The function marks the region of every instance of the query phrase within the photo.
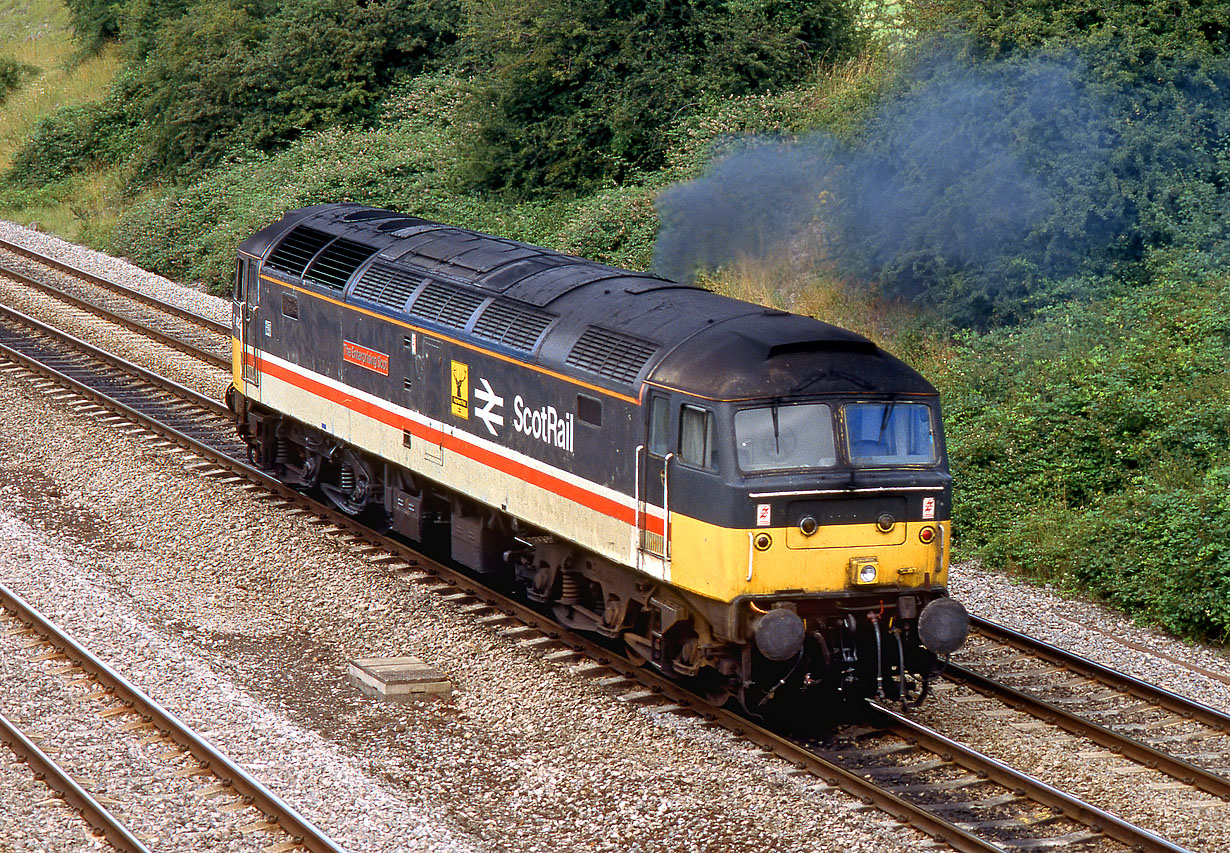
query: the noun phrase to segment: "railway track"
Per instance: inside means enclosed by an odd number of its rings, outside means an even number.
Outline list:
[[[63,263],[41,254],[5,241],[0,241],[0,250],[16,254],[54,272],[55,283],[48,275],[36,276],[25,273],[6,263],[0,263],[0,275],[16,284],[130,330],[212,365],[230,370],[230,329],[229,325]]]
[[[51,370],[56,381],[102,404],[107,408],[148,426],[156,425],[172,432],[186,444],[193,443],[211,447],[232,458],[243,459],[247,449],[234,435],[230,412],[224,404],[10,308],[0,305],[0,351],[15,362],[29,366],[41,365]]]
[[[108,383],[89,383],[61,373],[34,352],[5,348],[7,356],[95,401],[93,405],[119,412],[209,461],[198,466],[203,474],[250,479],[268,499],[297,504],[339,535],[368,550],[378,549],[375,559],[405,565],[412,580],[431,585],[479,621],[502,627],[504,632],[545,648],[548,658],[577,661],[576,670],[595,679],[627,702],[650,702],[702,716],[750,740],[765,750],[848,792],[957,850],[1056,849],[1122,849],[1178,851],[1181,847],[1029,777],[879,706],[873,709],[867,726],[842,731],[826,742],[797,740],[766,730],[724,709],[710,707],[678,686],[617,656],[613,651],[550,622],[543,614],[475,583],[470,577],[356,524],[354,520],[306,498],[246,464],[236,442],[219,440],[217,421],[202,433],[187,424],[169,426],[160,411],[178,408],[164,403],[145,410],[107,395]],[[973,687],[978,675],[953,667],[952,678]],[[1078,734],[1135,759],[1126,748],[1101,742],[1085,731]],[[1056,720],[1049,708],[1036,711],[1021,707],[1047,721]],[[10,313],[0,328],[21,322]],[[226,419],[218,405],[208,417]],[[1185,766],[1175,778],[1187,781]],[[980,631],[993,632],[992,626],[980,623]]]
[[[27,765],[36,778],[42,781],[70,807],[78,812],[82,820],[105,839],[113,848],[130,853],[148,853],[149,848],[91,794],[78,783],[69,772],[58,764],[6,717],[0,715],[0,742],[12,751],[17,760]]]
[[[1230,715],[1099,664],[986,619],[972,617],[977,639],[969,652],[977,661],[977,669],[952,663],[945,672],[947,679],[1065,730],[1202,791],[1230,802]]]
[[[213,807],[213,833],[262,834],[262,846],[282,850],[304,849],[318,853],[341,853],[341,847],[207,741],[53,623],[12,590],[0,584],[0,605],[10,626],[5,635],[10,642],[19,641],[32,667],[52,667],[42,673],[62,680],[63,703],[89,705],[76,717],[90,733],[86,739],[77,725],[70,731],[40,734],[41,747],[9,723],[0,738],[110,842],[118,850],[141,853],[149,848],[47,752],[54,748],[69,762],[93,751],[111,755],[136,754],[147,760],[132,761],[130,768],[147,768],[145,775],[129,784],[129,790],[147,790],[167,802],[169,788],[189,786],[191,808]],[[145,822],[153,809],[130,802],[128,811]],[[184,823],[200,822],[199,816],[179,816]]]

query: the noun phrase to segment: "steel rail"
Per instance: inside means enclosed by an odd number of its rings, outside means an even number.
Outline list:
[[[86,823],[102,833],[111,846],[123,853],[152,853],[149,849],[125,826],[9,720],[0,714],[0,740],[18,756],[44,784],[59,794],[68,805],[78,811]]]
[[[903,738],[912,739],[925,748],[950,760],[1011,790],[1021,790],[1031,799],[1133,849],[1150,853],[1190,853],[1186,849],[1125,821],[1112,813],[1087,803],[990,757],[969,748],[873,700],[868,700],[869,706],[884,719],[886,728]]]
[[[1046,722],[1056,725],[1071,733],[1088,739],[1112,751],[1215,796],[1230,800],[1230,778],[1217,774],[1084,718],[1065,709],[949,661],[944,672],[945,678],[964,684],[974,690],[994,698]]]
[[[1058,665],[1117,690],[1164,708],[1184,718],[1190,718],[1226,733],[1230,733],[1230,716],[1206,705],[1100,664],[1078,655],[984,618],[971,615],[971,625],[981,634]]]
[[[560,628],[538,611],[476,583],[471,577],[431,560],[402,543],[363,527],[350,517],[321,504],[288,487],[258,469],[223,453],[146,415],[0,343],[0,353],[91,398],[100,399],[99,403],[189,448],[223,468],[243,475],[283,498],[308,507],[324,520],[393,554],[428,566],[425,570],[466,593],[482,599],[526,625],[555,639]],[[767,750],[799,766],[806,767],[821,778],[962,853],[1000,853],[998,847],[831,762],[724,709],[713,708],[699,711]],[[679,685],[655,673],[634,666],[607,647],[583,637],[572,635],[562,644],[601,663],[633,683],[638,683],[686,708],[693,705],[695,697]],[[538,628],[546,620],[549,626]]]
[[[230,368],[231,358],[202,348],[191,342],[154,328],[117,312],[111,309],[27,276],[19,272],[0,266],[0,274],[17,280],[26,285],[48,293],[55,298],[93,314],[107,321],[112,322],[151,338],[172,348],[216,366]]]
[[[5,240],[0,239],[0,249],[24,256],[29,259],[114,291],[135,300],[191,321],[228,337],[231,331],[229,325],[200,314],[189,309],[167,303],[141,291],[109,280],[38,252]]]
[[[342,848],[275,794],[106,663],[82,646],[7,586],[0,584],[0,604],[48,639],[49,643],[92,675],[116,697],[153,722],[158,729],[168,735],[213,773],[223,784],[233,788],[240,795],[251,798],[252,804],[296,841],[314,853],[345,853]]]
[[[0,305],[0,317],[7,317],[42,334],[50,336],[118,369],[219,415],[230,417],[232,413],[223,403],[100,348],[7,306]]]
[[[924,808],[877,786],[868,779],[726,709],[709,706],[679,684],[630,662],[610,647],[570,631],[536,610],[478,583],[473,577],[434,561],[400,541],[376,533],[347,516],[288,487],[262,471],[141,414],[113,399],[104,405],[188,447],[221,467],[249,478],[272,493],[309,509],[324,523],[329,523],[354,538],[374,545],[467,594],[582,655],[587,656],[627,680],[723,726],[761,748],[809,772],[957,851],[978,853],[1004,849]],[[1085,815],[1092,830],[1129,838],[1140,850],[1185,853],[1183,849],[1034,779],[1029,781],[1055,805],[1051,807],[1081,822],[1077,815]],[[935,743],[940,754],[980,755],[937,734]],[[987,758],[1003,770],[994,771],[1010,788],[1019,788],[1026,777]],[[20,361],[49,376],[58,373],[54,370],[18,355]],[[96,397],[96,393],[66,376],[58,380]]]

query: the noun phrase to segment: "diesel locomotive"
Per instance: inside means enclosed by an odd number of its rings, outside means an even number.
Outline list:
[[[299,487],[318,491],[347,513],[363,514],[410,539],[446,547],[454,561],[513,588],[567,624],[621,643],[631,657],[691,683],[718,701],[732,697],[754,712],[788,697],[817,707],[876,694],[907,704],[920,700],[938,660],[962,646],[968,615],[947,593],[951,492],[937,391],[922,376],[860,335],[808,318],[717,295],[704,289],[382,209],[346,203],[297,209],[248,238],[239,246],[233,296],[233,385],[227,399],[253,460]]]

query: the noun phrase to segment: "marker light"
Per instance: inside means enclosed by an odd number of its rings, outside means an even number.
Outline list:
[[[935,538],[936,532],[934,528],[930,526],[923,526],[919,532],[919,539],[924,544],[930,544]]]

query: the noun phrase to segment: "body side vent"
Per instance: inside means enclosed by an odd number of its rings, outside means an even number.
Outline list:
[[[592,325],[582,334],[566,359],[568,364],[620,382],[631,384],[645,365],[658,349],[657,345],[649,341],[598,327]]]
[[[293,229],[283,237],[266,262],[265,266],[286,272],[301,278],[306,267],[315,255],[332,239],[331,235],[306,226],[300,226]]]
[[[457,329],[464,329],[473,313],[488,297],[433,281],[425,286],[409,309],[409,313]]]
[[[338,290],[343,289],[350,277],[377,249],[345,238],[337,238],[320,252],[304,272],[303,277],[319,284]]]
[[[473,329],[474,336],[494,341],[516,349],[532,351],[541,335],[554,319],[554,315],[504,299],[497,299],[487,306],[478,318]]]
[[[352,292],[353,296],[383,305],[400,311],[405,309],[407,303],[424,278],[422,274],[418,274],[386,264],[374,263],[362,276]]]

